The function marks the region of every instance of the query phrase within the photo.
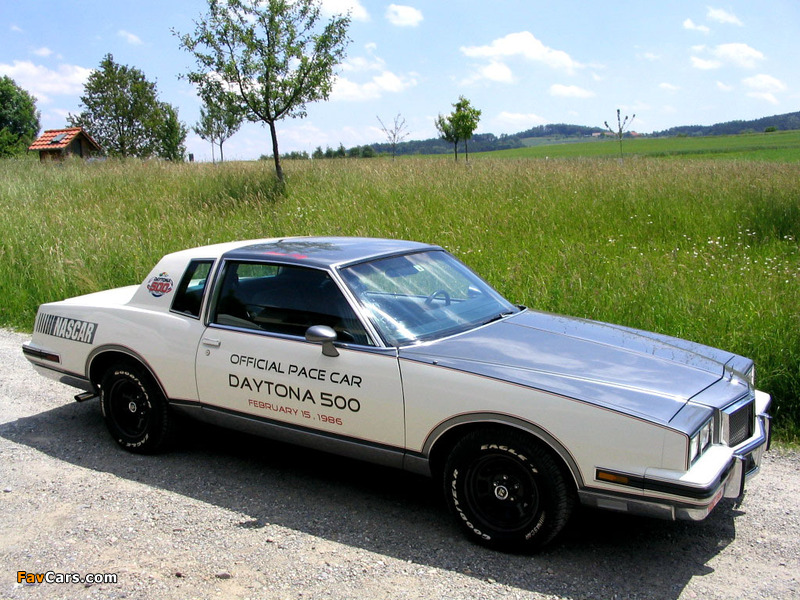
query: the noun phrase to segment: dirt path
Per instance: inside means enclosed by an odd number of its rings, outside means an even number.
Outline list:
[[[585,510],[577,512],[560,542],[536,556],[513,556],[488,551],[467,542],[448,515],[435,485],[426,479],[202,426],[188,427],[174,452],[154,457],[133,456],[118,449],[107,434],[96,402],[73,403],[74,390],[39,377],[20,354],[24,335],[0,331],[0,599],[112,598],[143,599],[231,598],[434,599],[650,598],[659,599],[800,598],[800,454],[773,449],[740,507],[725,501],[704,523],[665,522]],[[118,583],[25,585],[17,582],[17,572],[66,574],[114,573]]]

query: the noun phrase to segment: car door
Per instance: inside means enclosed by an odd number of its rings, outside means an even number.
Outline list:
[[[364,327],[327,271],[265,262],[227,261],[222,268],[207,327],[201,339],[196,360],[196,375],[199,397],[203,405],[214,410],[248,416],[267,425],[279,425],[316,439],[322,434],[329,439],[362,443],[385,451],[402,450],[405,444],[404,411],[399,367],[395,349],[372,346]],[[336,330],[338,356],[325,356],[320,344],[307,341],[304,334],[310,325],[326,325]]]

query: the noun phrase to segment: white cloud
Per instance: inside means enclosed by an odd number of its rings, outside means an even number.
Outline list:
[[[719,45],[710,49],[703,46],[697,46],[692,48],[692,50],[699,53],[706,52],[710,54],[712,58],[703,58],[696,56],[691,57],[692,64],[695,68],[706,70],[719,68],[726,64],[743,68],[756,68],[757,62],[764,59],[763,53],[743,43],[731,43]]]
[[[23,33],[23,29],[16,25],[11,25],[10,28],[11,31],[17,33]]]
[[[716,60],[702,59],[694,56],[690,59],[693,67],[698,69],[705,70],[710,70],[720,68],[723,64],[719,61]]]
[[[321,10],[324,15],[328,16],[350,14],[352,20],[365,22],[371,20],[368,13],[359,0],[321,0]]]
[[[410,6],[391,4],[386,11],[386,19],[392,24],[398,26],[405,26],[416,27],[423,19],[423,13],[417,9]]]
[[[661,59],[661,56],[650,52],[648,52],[643,55],[646,60],[651,61],[657,61]]]
[[[566,52],[549,48],[528,31],[510,34],[495,40],[490,44],[482,46],[461,47],[461,52],[465,55],[472,58],[484,58],[492,60],[513,57],[521,57],[530,61],[542,63],[552,68],[570,73],[583,66],[569,56]]]
[[[40,65],[36,65],[29,61],[14,61],[13,65],[5,64],[0,64],[0,75],[8,75],[21,87],[32,93],[39,102],[46,103],[51,102],[51,96],[64,95],[74,95],[82,93],[85,83],[93,70],[73,65],[60,65],[56,71]]]
[[[142,45],[142,40],[138,36],[125,30],[118,30],[117,35],[123,39],[128,43],[132,45]]]
[[[365,48],[368,55],[349,58],[341,66],[341,71],[349,76],[337,76],[331,95],[331,100],[354,101],[372,100],[382,97],[384,93],[399,93],[417,84],[417,73],[410,73],[406,75],[398,75],[388,69],[385,61],[381,58],[373,55],[373,51],[377,47],[373,44],[367,44]],[[356,81],[356,79],[362,79],[371,73],[376,73],[367,81]]]
[[[687,18],[683,23],[683,27],[688,30],[698,31],[702,33],[708,34],[710,31],[709,27],[702,25],[698,25],[693,22],[691,18]]]
[[[514,79],[511,69],[503,63],[497,61],[493,61],[489,64],[479,69],[480,77],[493,81],[501,83],[512,83]]]
[[[739,26],[743,26],[743,24],[738,17],[733,14],[728,12],[723,9],[716,9],[708,6],[707,18],[718,23],[738,25]]]
[[[765,59],[763,53],[743,43],[730,43],[717,46],[712,52],[719,59],[744,68],[754,68],[757,61]]]
[[[42,47],[37,49],[33,50],[33,54],[37,56],[43,57],[47,57],[53,54],[53,51],[46,47]]]
[[[416,85],[416,79],[412,76],[406,77],[397,75],[391,71],[385,70],[364,83],[357,83],[345,77],[340,76],[336,78],[331,96],[332,101],[363,101],[381,98],[386,93],[398,93]]]
[[[770,103],[770,104],[777,105],[781,102],[776,98],[774,94],[766,92],[751,92],[747,94],[750,97],[763,100]]]
[[[513,73],[509,67],[504,63],[493,59],[489,64],[481,65],[475,65],[475,72],[471,75],[460,82],[460,84],[465,86],[472,85],[480,81],[486,80],[498,83],[513,83],[515,80]]]
[[[675,92],[679,91],[681,88],[678,86],[666,82],[662,82],[658,87],[666,91]]]
[[[716,85],[719,90],[723,92],[730,92],[734,90],[734,87],[730,85],[724,83],[720,81],[716,81]]]
[[[774,94],[786,91],[787,87],[783,82],[772,76],[764,74],[760,74],[755,76],[743,79],[742,82],[747,88],[751,90],[747,95],[751,97],[764,100],[773,104],[779,104],[778,100]]]
[[[549,89],[550,95],[558,97],[581,98],[590,98],[595,96],[594,92],[575,86],[569,86],[558,84],[554,84]]]
[[[375,57],[353,57],[355,58],[350,58],[340,65],[342,71],[353,72],[362,72],[376,70],[381,70],[385,69],[385,62],[383,59]]]
[[[385,71],[373,78],[374,84],[382,91],[393,93],[398,93],[415,84],[414,80],[409,80],[401,77],[389,71]]]
[[[534,126],[546,124],[547,120],[540,116],[533,113],[514,113],[503,111],[497,117],[493,119],[493,122],[503,129],[512,132],[517,132],[534,127]]]

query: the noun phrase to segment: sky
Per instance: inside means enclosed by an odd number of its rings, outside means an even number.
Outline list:
[[[492,0],[398,0],[402,5],[376,0],[320,0],[325,16],[349,12],[351,20],[346,60],[339,66],[330,100],[308,104],[306,119],[286,119],[277,123],[280,153],[387,142],[378,119],[391,126],[398,114],[406,123],[407,140],[437,137],[434,121],[438,114],[449,114],[461,94],[482,112],[476,133],[511,134],[547,123],[564,123],[602,127],[605,120],[615,127],[617,109],[634,119],[630,129],[644,134],[676,126],[752,119],[800,111],[800,0],[713,0],[709,3],[685,0]],[[208,7],[206,0],[0,0],[0,71],[36,97],[43,130],[65,127],[69,114],[79,114],[85,81],[107,53],[113,55],[115,62],[140,69],[157,87],[160,99],[177,107],[181,121],[191,128],[199,118],[200,102],[193,86],[178,76],[195,68],[193,57],[180,47],[175,33],[189,33]],[[272,152],[268,129],[257,123],[248,123],[224,145],[226,159],[249,160]],[[211,145],[190,132],[185,145],[197,160],[212,160]]]

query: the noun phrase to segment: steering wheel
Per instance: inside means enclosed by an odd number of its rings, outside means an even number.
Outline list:
[[[428,296],[425,301],[425,306],[431,306],[434,299],[439,296],[443,297],[445,302],[445,306],[449,306],[451,303],[451,298],[448,292],[444,289],[440,289],[435,291]]]

